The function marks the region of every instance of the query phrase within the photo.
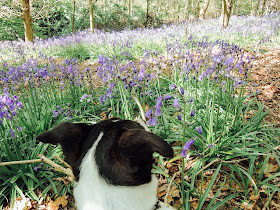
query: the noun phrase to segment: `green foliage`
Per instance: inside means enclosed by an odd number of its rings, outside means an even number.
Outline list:
[[[18,18],[12,18],[8,20],[0,18],[0,29],[1,31],[0,36],[0,40],[3,41],[7,40],[11,41],[14,40],[19,39],[19,38],[24,40],[24,28],[22,19]]]
[[[47,38],[55,36],[60,36],[69,33],[71,24],[71,18],[70,16],[71,8],[69,4],[65,4],[58,2],[54,8],[46,15],[42,18],[37,20],[33,22],[34,33],[36,37],[45,38]]]

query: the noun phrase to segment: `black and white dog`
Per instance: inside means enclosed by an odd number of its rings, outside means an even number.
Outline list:
[[[164,209],[174,209],[171,207],[165,206],[157,200],[157,189],[158,181],[155,175],[151,174],[152,165],[154,161],[153,153],[157,152],[166,157],[173,157],[173,151],[169,144],[155,134],[147,131],[138,123],[134,121],[113,118],[91,125],[80,123],[73,123],[67,122],[59,124],[50,130],[44,132],[37,137],[37,141],[54,144],[60,143],[65,157],[65,161],[71,165],[75,177],[74,190],[74,196],[79,210],[141,210]]]

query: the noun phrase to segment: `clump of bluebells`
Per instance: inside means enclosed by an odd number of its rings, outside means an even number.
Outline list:
[[[74,114],[74,110],[71,109],[71,106],[69,102],[67,105],[67,106],[62,108],[58,105],[55,107],[58,109],[53,110],[53,117],[55,118],[62,115],[68,119],[71,119],[73,114]]]
[[[106,99],[111,99],[117,96],[119,98],[120,91],[125,91],[130,93],[130,95],[136,95],[140,97],[140,98],[144,98],[145,96],[153,94],[152,90],[150,88],[150,82],[157,76],[153,73],[149,73],[148,70],[151,68],[149,63],[144,60],[138,62],[128,61],[125,63],[121,63],[116,59],[112,59],[106,56],[99,56],[98,62],[100,65],[97,69],[97,74],[103,82],[103,84],[107,86],[107,92],[99,98],[103,104],[108,100]]]
[[[5,118],[6,119],[11,120],[16,116],[17,112],[21,110],[23,106],[22,102],[20,102],[17,96],[12,96],[9,94],[3,94],[1,95],[0,96],[0,125],[2,124],[2,120]]]
[[[54,169],[49,167],[43,163],[40,163],[40,164],[34,167],[33,170],[37,172],[40,171],[49,171],[54,172]]]

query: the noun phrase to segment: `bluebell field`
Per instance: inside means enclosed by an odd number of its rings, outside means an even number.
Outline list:
[[[106,113],[107,117],[115,116],[131,120],[140,115],[140,110],[133,97],[138,98],[144,111],[147,122],[153,132],[161,136],[173,146],[177,157],[169,163],[181,163],[181,183],[177,183],[183,199],[181,205],[187,210],[190,196],[198,197],[201,208],[206,203],[212,206],[224,205],[224,202],[209,202],[196,185],[201,176],[198,172],[204,170],[204,166],[219,159],[221,165],[210,169],[218,173],[223,163],[232,169],[226,176],[240,184],[240,190],[234,190],[228,197],[217,194],[215,198],[227,200],[237,197],[242,200],[248,199],[249,183],[253,185],[256,194],[264,184],[272,191],[280,189],[271,185],[270,181],[279,176],[279,172],[268,179],[256,175],[257,167],[250,161],[251,171],[245,172],[226,162],[232,159],[253,157],[254,162],[258,160],[260,164],[268,161],[268,153],[279,160],[274,149],[278,142],[278,131],[262,121],[266,114],[262,105],[255,100],[256,92],[250,89],[247,84],[250,78],[250,70],[254,64],[259,48],[263,46],[279,46],[280,14],[276,13],[263,17],[232,17],[228,29],[220,28],[218,18],[194,23],[190,23],[186,35],[186,24],[168,25],[155,29],[141,29],[107,33],[100,31],[94,34],[84,30],[64,37],[58,37],[27,43],[22,41],[0,42],[0,85],[0,158],[1,162],[31,159],[37,158],[37,154],[43,154],[52,159],[57,154],[61,155],[61,148],[35,143],[36,135],[62,121],[86,122],[90,123],[102,120],[99,113]],[[52,180],[62,175],[53,172],[43,165],[25,164],[14,166],[0,166],[0,196],[0,206],[19,196],[28,196],[37,201],[51,192],[57,195],[61,195],[71,191],[70,186],[64,186],[61,182]],[[168,182],[173,174],[169,173],[162,159],[160,158],[153,171],[168,177]],[[98,64],[96,69],[91,67],[81,68],[81,62],[87,59]],[[196,159],[195,166],[185,171],[187,162]],[[183,177],[198,174],[189,180]],[[248,113],[255,113],[252,117],[248,118]],[[265,164],[258,167],[264,170]],[[95,74],[99,79],[93,79]],[[36,193],[39,188],[40,196]],[[251,51],[244,50],[245,47]]]

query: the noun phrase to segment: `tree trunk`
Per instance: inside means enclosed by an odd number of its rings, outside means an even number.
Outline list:
[[[30,12],[30,5],[29,0],[22,0],[23,19],[25,32],[25,41],[29,41],[33,42],[33,35],[32,22],[32,18]]]
[[[197,2],[196,15],[196,19],[199,19],[200,7],[200,0],[196,0],[199,2]]]
[[[205,19],[205,14],[208,8],[210,0],[205,0],[204,4],[200,10],[199,18]]]
[[[75,0],[73,0],[73,10],[72,23],[72,32],[74,32],[74,28],[75,16]]]
[[[263,16],[265,8],[266,2],[266,0],[263,0],[262,11],[261,12],[261,16]]]
[[[251,15],[255,15],[253,16],[257,15],[258,11],[259,3],[260,0],[251,0],[251,6],[252,8]]]
[[[149,13],[149,0],[145,1],[147,2],[146,12],[146,16],[145,27],[149,26],[148,25],[149,19],[150,18]]]
[[[90,29],[92,32],[93,34],[94,32],[94,20],[93,9],[93,5],[91,4],[93,4],[92,0],[89,0],[89,6],[90,20]]]
[[[276,0],[274,7],[274,12],[276,13],[278,11],[279,5],[279,0]]]
[[[222,25],[225,29],[228,25],[229,21],[233,5],[233,0],[222,0],[222,8],[221,19]]]
[[[128,0],[128,11],[131,18],[133,15],[133,0]]]

